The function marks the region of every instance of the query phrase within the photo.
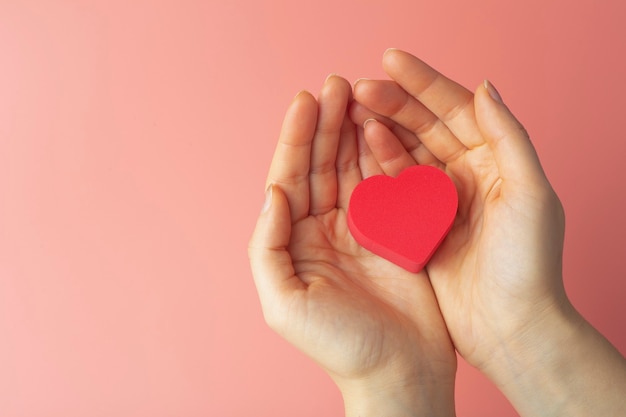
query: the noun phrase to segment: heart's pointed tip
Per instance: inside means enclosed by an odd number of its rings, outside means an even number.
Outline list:
[[[400,266],[409,272],[416,274],[420,272],[423,268],[424,270],[425,265],[420,263],[409,263],[411,264],[403,265],[398,265]]]

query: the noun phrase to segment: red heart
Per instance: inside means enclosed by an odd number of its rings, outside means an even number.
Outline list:
[[[449,177],[441,170],[435,167],[418,165],[405,169],[397,178],[381,175],[370,177],[358,184],[351,196],[348,213],[348,226],[353,236],[360,245],[374,253],[412,272],[417,272],[423,268],[445,237],[452,225],[456,214],[458,199],[455,186]]]

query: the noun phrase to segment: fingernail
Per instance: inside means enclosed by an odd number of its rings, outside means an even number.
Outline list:
[[[326,77],[325,82],[326,83],[331,77],[339,75],[336,73],[331,73]]]
[[[272,200],[273,188],[273,184],[270,184],[267,189],[265,195],[265,201],[262,208],[262,213],[263,213],[267,212],[271,205]]]
[[[500,103],[504,103],[503,102],[502,98],[499,93],[490,81],[486,80],[484,80],[484,87],[488,92],[491,97],[496,101]]]
[[[294,100],[304,93],[308,92],[306,91],[308,90],[301,90],[294,96],[293,100]]]
[[[368,118],[368,120],[367,118],[363,124],[363,128],[365,129],[366,125],[370,122],[376,122],[377,120],[373,118]]]
[[[387,54],[388,52],[398,50],[397,48],[389,48],[385,50],[384,54]]]
[[[359,78],[354,82],[354,86],[355,85],[361,81],[368,81],[371,79],[367,78]]]

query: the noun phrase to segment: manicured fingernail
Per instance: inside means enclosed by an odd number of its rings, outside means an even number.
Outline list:
[[[371,79],[368,78],[359,78],[354,82],[354,86],[355,85],[360,82],[363,81],[367,81]]]
[[[339,75],[336,73],[331,73],[326,77],[325,82],[325,83],[328,82],[328,81],[331,77]]]
[[[267,212],[271,205],[272,200],[273,188],[273,184],[270,184],[267,189],[265,195],[265,201],[262,208],[262,213],[263,213]]]
[[[373,118],[368,118],[368,120],[367,118],[363,124],[363,128],[365,129],[366,125],[370,122],[376,122],[377,120]]]
[[[499,93],[490,81],[486,80],[484,80],[484,87],[488,92],[491,97],[496,101],[500,103],[504,103],[503,102],[502,98]]]
[[[385,54],[389,53],[387,52],[398,50],[397,48],[389,48],[383,53]]]

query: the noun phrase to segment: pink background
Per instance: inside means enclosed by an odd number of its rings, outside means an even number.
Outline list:
[[[316,92],[328,73],[337,72],[348,78],[381,77],[380,56],[387,47],[406,48],[472,89],[485,78],[491,79],[530,132],[547,171],[566,208],[568,224],[565,259],[566,287],[577,308],[619,348],[626,353],[626,318],[624,158],[626,154],[624,127],[626,13],[623,1],[555,0],[504,2],[499,0],[267,1],[62,1],[0,0],[0,413],[3,417],[60,416],[342,416],[341,396],[323,371],[265,327],[247,263],[246,244],[263,201],[264,179],[286,105],[302,87]],[[512,408],[488,381],[461,361],[458,375],[457,408],[459,416],[514,416]]]

